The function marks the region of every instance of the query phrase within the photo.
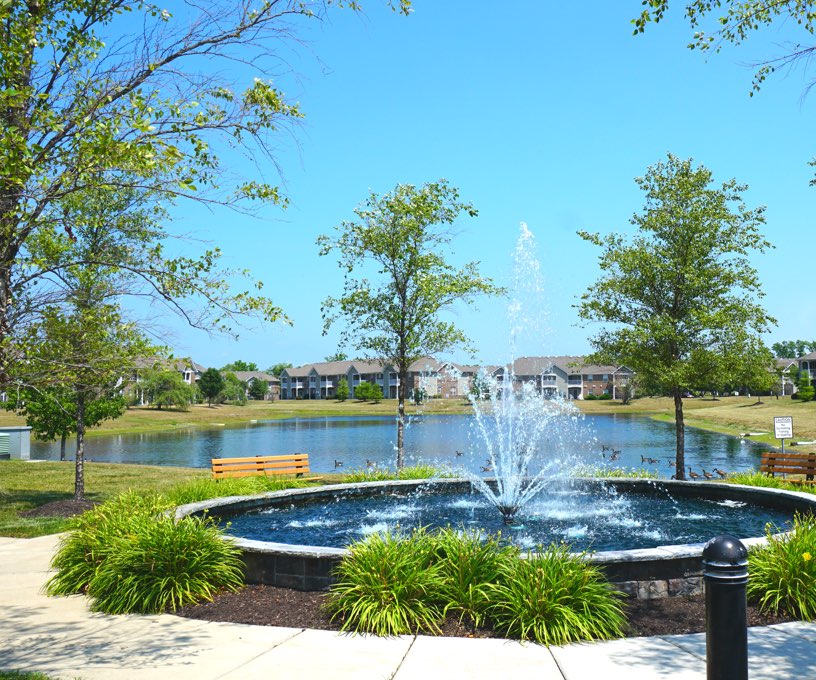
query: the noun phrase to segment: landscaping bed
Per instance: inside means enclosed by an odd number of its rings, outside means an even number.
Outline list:
[[[326,593],[298,591],[263,585],[251,585],[237,592],[218,595],[214,601],[180,609],[174,613],[184,617],[203,620],[260,625],[329,630],[340,630],[339,621],[332,622],[323,608],[326,598]],[[696,633],[705,631],[705,602],[703,596],[663,598],[655,600],[627,600],[625,610],[628,621],[626,636],[631,637]],[[477,628],[460,624],[456,618],[449,618],[442,627],[443,635],[453,637],[499,637],[487,627]],[[754,605],[748,604],[748,626],[762,626],[796,620],[791,616],[762,614]]]

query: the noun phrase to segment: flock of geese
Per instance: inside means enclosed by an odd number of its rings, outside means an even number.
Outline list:
[[[710,472],[702,468],[702,474],[695,472],[689,465],[688,470],[688,477],[693,480],[697,480],[703,478],[710,480],[718,477],[722,479],[727,478],[729,473],[716,467]],[[621,454],[621,450],[617,450],[610,446],[602,444],[601,448],[602,456],[607,459],[607,451],[612,452],[607,460],[614,461],[619,459]],[[641,455],[641,460],[642,464],[659,464],[662,459]],[[667,459],[669,467],[676,467],[676,462],[672,459]],[[676,479],[677,475],[673,474],[670,479]]]
[[[729,473],[714,466],[712,473],[702,468],[702,475],[696,472],[689,465],[688,470],[688,477],[693,480],[697,480],[703,478],[709,480],[713,479],[717,476],[722,479],[727,478]],[[606,458],[606,451],[610,452],[609,461],[615,461],[619,460],[622,452],[602,443],[602,456]],[[641,455],[641,462],[644,464],[660,464],[660,459],[647,456]],[[493,472],[493,466],[489,457],[484,465],[480,466],[481,472]],[[376,461],[366,459],[366,467],[370,469],[378,467]],[[334,464],[335,469],[339,468],[343,466],[343,461],[335,459]],[[673,459],[668,459],[668,465],[672,467],[676,467],[676,463]],[[465,453],[456,449],[455,456],[460,458]],[[676,474],[672,474],[671,479],[677,479]]]

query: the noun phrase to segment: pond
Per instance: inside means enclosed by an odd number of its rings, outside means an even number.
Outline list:
[[[359,469],[375,464],[381,467],[392,466],[395,453],[396,426],[394,417],[322,417],[265,421],[215,429],[192,428],[170,432],[91,437],[87,440],[86,457],[92,461],[194,467],[210,467],[210,458],[284,454],[299,452],[309,453],[313,472]],[[674,425],[640,416],[616,415],[586,415],[584,422],[585,435],[575,444],[578,458],[590,465],[653,469],[662,477],[669,478],[675,470],[669,464],[674,455]],[[463,465],[476,471],[483,458],[471,440],[471,416],[423,416],[412,418],[406,430],[406,459],[409,464],[424,462],[440,465]],[[752,442],[687,427],[686,436],[686,462],[698,472],[716,467],[731,472],[757,466],[762,446]],[[59,460],[59,444],[32,442],[31,458]],[[610,464],[608,451],[620,450],[620,459]],[[644,463],[643,458],[657,459],[658,463]]]

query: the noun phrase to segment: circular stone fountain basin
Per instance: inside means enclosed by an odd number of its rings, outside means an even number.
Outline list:
[[[704,543],[715,534],[731,533],[741,537],[747,546],[763,543],[766,522],[782,528],[795,512],[816,512],[816,495],[708,482],[685,482],[625,479],[601,480],[572,480],[569,487],[532,503],[516,525],[504,528],[497,511],[472,492],[468,480],[385,482],[325,486],[274,492],[256,496],[222,498],[178,507],[177,516],[209,514],[230,523],[229,529],[243,552],[247,582],[318,591],[331,585],[331,570],[347,552],[344,546],[370,532],[388,528],[437,525],[499,531],[524,548],[564,540],[578,552],[589,551],[586,558],[601,567],[608,579],[627,593],[643,598],[695,593],[701,591],[701,556]]]

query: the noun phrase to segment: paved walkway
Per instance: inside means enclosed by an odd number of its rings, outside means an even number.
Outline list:
[[[666,678],[685,680],[706,678],[704,634],[629,639],[551,648],[502,640],[406,636],[388,639],[305,629],[279,628],[196,621],[170,615],[148,616],[112,616],[90,613],[84,597],[46,598],[41,592],[58,539],[50,536],[34,539],[0,539],[0,669],[37,670],[59,678],[90,680],[142,679],[183,680],[306,678],[416,680],[468,680],[528,677],[538,680],[652,680]],[[751,680],[771,680],[816,678],[816,624],[793,623],[749,630],[749,659]]]

